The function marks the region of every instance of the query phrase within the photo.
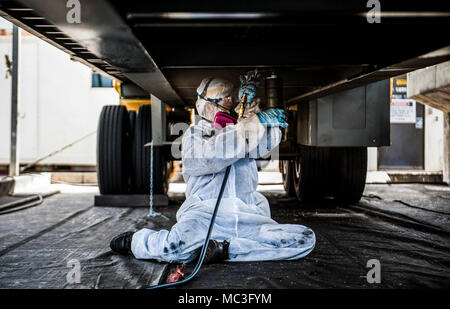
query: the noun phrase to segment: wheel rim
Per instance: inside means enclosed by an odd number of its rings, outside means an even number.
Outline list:
[[[282,163],[282,173],[285,178],[288,174],[288,169],[289,161],[283,160]]]
[[[295,169],[294,167],[295,177],[296,179],[300,179],[301,175],[301,167],[300,158],[296,158],[298,159],[294,161],[294,165]]]

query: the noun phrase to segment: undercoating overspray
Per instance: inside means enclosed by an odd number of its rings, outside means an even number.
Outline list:
[[[153,209],[153,163],[154,159],[153,152],[153,143],[151,143],[149,147],[150,147],[150,183],[149,202],[149,211],[147,215],[147,217],[155,217],[160,216],[168,220],[170,219],[162,214],[163,213],[155,212]]]

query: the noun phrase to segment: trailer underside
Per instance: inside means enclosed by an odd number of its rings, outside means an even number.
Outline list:
[[[197,87],[205,76],[221,76],[239,85],[239,75],[255,68],[267,74],[257,90],[257,96],[263,99],[269,88],[276,93],[274,107],[290,107],[289,126],[279,147],[286,190],[301,201],[328,196],[354,203],[360,199],[364,188],[367,165],[367,147],[389,146],[389,78],[450,59],[450,41],[444,30],[450,26],[450,6],[439,1],[428,1],[417,4],[406,1],[383,2],[379,23],[370,19],[372,7],[362,0],[353,0],[338,4],[333,1],[297,1],[283,0],[272,3],[257,1],[208,1],[188,2],[183,1],[157,2],[106,0],[68,2],[63,0],[0,0],[0,15],[66,52],[73,58],[122,82],[122,98],[151,98],[151,106],[140,106],[137,115],[122,106],[105,106],[99,120],[97,161],[100,194],[146,194],[150,185],[150,154],[146,144],[153,142],[156,166],[153,170],[157,194],[166,194],[168,178],[172,170],[171,161],[176,159],[167,147],[177,136],[170,137],[172,124],[189,120],[175,120],[175,112],[189,119],[188,109],[194,105]],[[275,88],[268,87],[268,75],[276,77]],[[268,96],[261,104],[262,109],[269,100]],[[69,19],[77,14],[80,20]],[[173,108],[166,114],[166,105]]]
[[[66,0],[0,0],[0,15],[67,53],[75,60],[122,82],[122,98],[140,99],[151,104],[141,104],[137,113],[121,105],[104,106],[100,116],[97,134],[97,170],[100,193],[109,201],[126,197],[125,207],[93,207],[94,193],[64,194],[47,198],[41,206],[2,210],[0,217],[0,288],[138,288],[163,282],[171,265],[116,255],[107,247],[111,238],[121,232],[143,228],[168,229],[176,222],[176,212],[186,196],[168,191],[169,176],[173,170],[173,156],[167,149],[176,144],[166,134],[180,112],[184,118],[196,100],[196,88],[205,76],[221,76],[239,85],[239,75],[253,69],[272,73],[281,79],[282,106],[289,110],[289,124],[280,147],[280,168],[283,184],[263,190],[271,205],[271,215],[277,222],[303,224],[311,227],[317,235],[317,246],[311,254],[301,260],[207,265],[200,271],[200,278],[189,283],[188,288],[357,288],[448,287],[449,268],[449,192],[447,187],[418,185],[370,185],[365,188],[367,167],[367,147],[389,146],[389,78],[450,59],[450,38],[447,33],[450,25],[450,3],[428,0],[418,4],[407,1],[382,2],[381,23],[370,23],[367,19],[368,8],[365,0],[330,1],[320,0],[295,1],[281,0],[268,3],[259,0],[201,1],[78,0],[69,5]],[[155,193],[165,197],[166,207],[155,207],[169,219],[147,217],[147,208],[131,207],[129,199],[140,198],[140,206],[147,205],[151,172]],[[368,260],[380,260],[382,281],[377,285],[367,280]],[[67,16],[75,7],[79,3],[80,22],[70,23]],[[80,267],[81,280],[74,282],[68,276],[75,267]],[[266,89],[261,82],[257,95],[263,97]],[[151,162],[148,142],[152,142]],[[19,198],[6,196],[6,202]]]
[[[274,70],[284,81],[283,89],[287,104],[294,104],[335,92],[391,77],[450,59],[449,40],[444,31],[450,24],[449,5],[439,1],[428,1],[417,4],[406,1],[391,1],[383,3],[381,23],[368,23],[366,1],[353,0],[338,4],[330,1],[278,1],[273,4],[260,1],[192,2],[178,1],[158,2],[102,0],[81,2],[81,24],[68,24],[66,1],[19,0],[1,2],[0,14],[69,53],[72,57],[120,80],[133,82],[171,106],[192,106],[195,100],[195,90],[203,77],[209,75],[223,76],[238,84],[238,74],[256,67],[262,70]]]

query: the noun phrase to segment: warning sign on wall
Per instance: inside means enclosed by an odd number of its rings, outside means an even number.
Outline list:
[[[390,120],[391,123],[416,123],[416,102],[413,100],[407,99],[407,82],[406,77],[402,76],[400,77],[396,77],[391,79],[391,97]]]
[[[416,103],[414,100],[406,99],[392,99],[391,103],[390,118],[390,123],[416,123]]]

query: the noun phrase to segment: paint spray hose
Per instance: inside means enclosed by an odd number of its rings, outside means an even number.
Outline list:
[[[216,202],[208,230],[205,241],[200,254],[199,259],[192,273],[190,274],[183,280],[171,283],[167,283],[158,285],[145,287],[145,289],[156,289],[177,286],[175,285],[180,285],[186,283],[192,279],[197,274],[201,267],[203,263],[206,253],[211,234],[219,207],[225,188],[227,182],[231,167],[231,165],[226,168],[226,169],[222,184],[220,190],[219,195]]]

